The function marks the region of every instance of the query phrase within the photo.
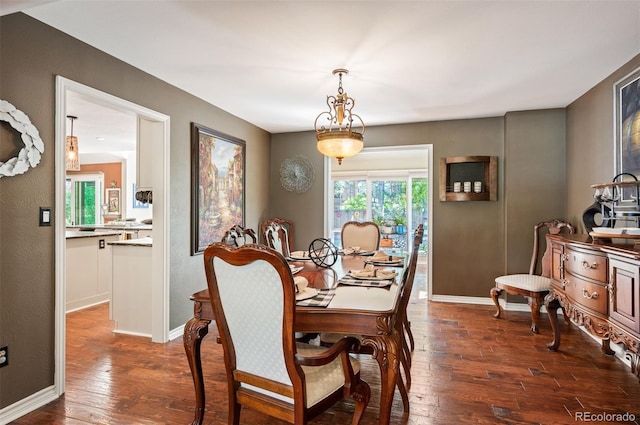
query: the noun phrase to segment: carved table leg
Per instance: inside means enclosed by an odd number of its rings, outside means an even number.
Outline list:
[[[196,401],[195,416],[192,425],[201,425],[203,421],[205,408],[205,394],[203,377],[201,359],[201,353],[200,348],[202,340],[208,333],[208,326],[211,320],[204,320],[194,317],[187,322],[184,329],[183,342],[186,354],[194,382]]]
[[[548,349],[553,351],[557,351],[560,345],[560,332],[558,320],[557,313],[558,308],[560,308],[560,304],[558,300],[553,297],[552,293],[549,293],[545,298],[545,304],[553,333],[553,342],[547,345]]]
[[[490,295],[497,309],[496,313],[494,315],[495,318],[500,318],[501,314],[501,308],[499,302],[499,298],[503,291],[503,290],[496,287],[493,287],[490,291]]]
[[[640,383],[640,355],[636,353],[629,351],[628,350],[625,354],[625,358],[630,361],[631,368],[631,372],[638,377]]]
[[[373,356],[378,363],[380,369],[381,379],[381,386],[380,412],[379,423],[382,425],[389,425],[394,393],[397,382],[399,370],[400,341],[398,332],[394,329],[390,334],[384,334],[373,337],[367,337],[363,339],[362,343],[373,347]]]

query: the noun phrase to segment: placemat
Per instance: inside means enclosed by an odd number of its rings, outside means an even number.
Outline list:
[[[331,301],[335,294],[335,289],[320,289],[315,297],[308,299],[295,302],[297,306],[323,307],[327,307]]]
[[[353,278],[347,275],[338,280],[338,284],[354,286],[373,287],[388,287],[393,283],[394,279],[379,280],[375,280],[357,279]]]

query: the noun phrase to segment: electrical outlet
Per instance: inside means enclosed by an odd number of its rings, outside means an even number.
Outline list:
[[[8,365],[8,346],[3,346],[5,347],[0,347],[0,368]]]
[[[104,249],[105,247],[105,240],[103,239],[99,239],[99,249]]]

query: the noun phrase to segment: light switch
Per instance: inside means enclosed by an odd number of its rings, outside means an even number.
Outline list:
[[[39,212],[39,225],[42,226],[51,226],[51,221],[52,219],[51,214],[51,210],[53,210],[49,207],[40,207]]]

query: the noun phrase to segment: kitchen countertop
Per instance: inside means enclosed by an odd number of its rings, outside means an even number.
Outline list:
[[[145,237],[143,238],[134,239],[106,242],[110,245],[131,246],[135,246],[152,247],[152,237]]]
[[[86,225],[74,225],[66,226],[67,229],[92,231],[93,230],[99,231],[101,232],[105,230],[152,230],[154,226],[143,224],[138,223],[134,223],[124,222],[126,223],[114,224]]]
[[[64,233],[66,233],[66,239],[82,238],[95,237],[101,237],[114,235],[119,235],[123,232],[117,230],[96,232],[90,231],[68,230]]]

